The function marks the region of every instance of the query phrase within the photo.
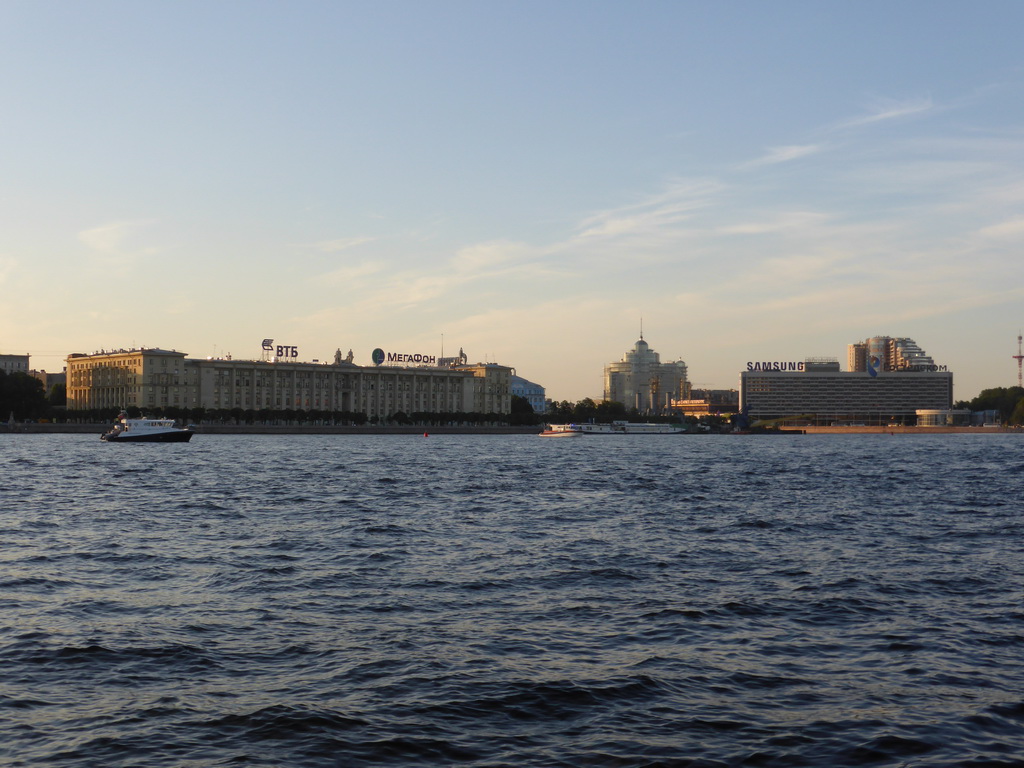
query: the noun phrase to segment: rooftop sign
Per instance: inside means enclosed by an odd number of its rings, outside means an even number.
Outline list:
[[[795,362],[769,361],[767,362],[747,362],[747,371],[805,371],[805,362]]]
[[[396,365],[406,364],[437,365],[437,356],[426,354],[415,354],[386,352],[380,348],[375,348],[372,353],[372,360],[375,365],[379,366],[385,363]]]
[[[272,353],[274,357],[278,359],[287,358],[293,359],[298,358],[298,347],[293,345],[274,345],[274,339],[268,338],[262,340],[262,348],[265,353]]]

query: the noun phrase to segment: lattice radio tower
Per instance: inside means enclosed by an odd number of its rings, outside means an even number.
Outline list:
[[[1022,341],[1024,339],[1019,331],[1018,338],[1018,355],[1011,356],[1018,361],[1018,387],[1024,387],[1024,354],[1022,354]]]

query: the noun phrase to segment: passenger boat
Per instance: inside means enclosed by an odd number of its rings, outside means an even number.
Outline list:
[[[584,424],[580,425],[584,434],[676,434],[685,432],[685,428],[678,425],[659,423],[637,423],[622,421],[614,421],[610,423],[594,424]]]
[[[620,431],[627,434],[678,434],[686,431],[684,427],[677,425],[662,423],[643,423],[621,422],[612,422],[613,431]]]
[[[685,427],[677,425],[657,423],[637,423],[622,421],[614,421],[610,423],[593,423],[549,425],[548,429],[541,433],[542,436],[563,436],[567,434],[576,435],[629,434],[677,434],[685,432]]]
[[[101,436],[102,440],[110,442],[188,442],[194,433],[191,429],[176,427],[173,419],[130,419],[123,410],[113,427]]]

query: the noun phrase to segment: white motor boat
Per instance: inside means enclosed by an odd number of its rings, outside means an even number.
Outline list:
[[[148,419],[144,418],[134,419],[128,418],[126,412],[122,411],[113,427],[101,436],[102,440],[110,442],[188,442],[194,433],[192,429],[177,427],[173,419]]]

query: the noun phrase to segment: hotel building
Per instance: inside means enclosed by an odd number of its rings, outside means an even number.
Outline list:
[[[864,370],[842,371],[836,359],[809,359],[801,363],[762,362],[750,363],[740,377],[740,405],[751,421],[780,419],[800,416],[816,425],[849,424],[915,424],[919,409],[949,410],[953,401],[953,374],[937,366],[920,363],[914,367],[878,370],[882,366],[866,363]]]
[[[222,359],[191,359],[181,352],[158,349],[130,349],[67,357],[67,409],[136,407],[142,410],[172,407],[188,409],[309,410],[354,412],[385,419],[399,413],[511,413],[511,368],[495,364],[402,367],[385,365],[358,366],[336,354],[333,364]]]
[[[687,378],[687,365],[682,360],[666,363],[660,362],[660,355],[651,349],[641,335],[631,351],[626,352],[620,361],[610,363],[604,367],[604,400],[622,403],[628,409],[635,409],[641,413],[662,413],[670,410],[674,401],[689,399],[690,385]]]

